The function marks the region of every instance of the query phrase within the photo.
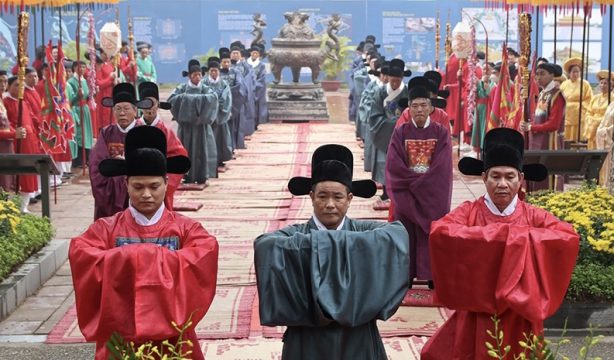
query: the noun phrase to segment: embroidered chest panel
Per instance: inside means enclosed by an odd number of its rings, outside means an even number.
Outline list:
[[[107,148],[108,146],[108,151],[111,158],[118,156],[124,156],[124,144],[122,143],[108,143]]]
[[[116,247],[133,244],[142,244],[146,243],[153,244],[160,246],[165,247],[169,250],[174,251],[179,248],[179,236],[171,236],[170,237],[150,238],[141,238],[121,237],[117,237],[115,243]]]
[[[437,143],[437,139],[427,139],[425,140],[405,140],[405,147],[407,152],[409,168],[416,173],[425,173],[429,170],[431,163],[433,154],[436,148]]]

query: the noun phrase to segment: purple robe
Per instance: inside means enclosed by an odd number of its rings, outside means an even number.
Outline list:
[[[387,153],[386,166],[386,189],[394,204],[394,219],[402,222],[408,231],[410,238],[410,278],[432,280],[428,241],[431,222],[443,217],[450,211],[452,186],[452,152],[449,133],[447,129],[432,121],[427,128],[417,128],[411,121],[402,125],[394,130]]]
[[[111,216],[118,212],[125,210],[128,206],[128,198],[126,180],[126,176],[108,177],[103,176],[99,171],[99,165],[102,160],[112,158],[117,155],[124,156],[124,146],[126,133],[121,132],[117,124],[111,124],[101,129],[97,141],[90,153],[89,166],[89,172],[95,204],[94,220],[104,217]],[[137,122],[136,126],[144,125],[140,120],[135,120]]]

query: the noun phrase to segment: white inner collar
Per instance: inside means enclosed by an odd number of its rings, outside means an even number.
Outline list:
[[[499,210],[494,203],[487,192],[484,197],[485,204],[491,213],[497,216],[505,217],[513,214],[517,205],[518,201],[518,195],[516,195],[507,207],[502,211]]]
[[[151,226],[157,224],[160,220],[164,212],[165,207],[163,203],[152,217],[153,218],[149,219],[132,206],[131,202],[129,202],[129,209],[135,221],[138,225],[145,226]]]
[[[319,230],[330,230],[326,228],[326,226],[321,223],[315,214],[313,214],[312,217],[316,226],[318,229]],[[345,217],[344,217],[339,225],[335,230],[340,230],[343,228],[345,221]]]

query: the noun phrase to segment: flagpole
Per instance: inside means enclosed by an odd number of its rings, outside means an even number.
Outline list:
[[[17,128],[23,128],[23,110],[24,92],[25,70],[29,60],[27,54],[27,41],[29,21],[29,14],[24,11],[24,5],[22,0],[20,12],[18,16],[18,47],[17,51],[18,61],[18,105]],[[17,139],[16,153],[20,155],[22,148],[22,138]],[[16,177],[16,185],[15,189],[17,195],[20,189],[19,184],[19,173]]]
[[[84,74],[82,74],[81,65],[80,34],[81,15],[80,8],[80,3],[77,3],[77,27],[76,42],[77,62],[78,70],[77,68],[78,91],[77,97],[79,109],[79,117],[81,125],[81,140],[82,149],[81,153],[82,157],[81,166],[82,164],[82,176],[85,176],[86,153],[85,144],[85,132],[84,128],[85,126],[83,104],[83,98],[82,79],[84,78]]]

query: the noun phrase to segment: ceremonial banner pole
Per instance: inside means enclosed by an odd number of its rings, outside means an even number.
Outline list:
[[[554,57],[553,61],[556,66],[557,62],[557,34],[558,8],[557,6],[554,6],[554,48],[553,53],[554,51],[553,57]]]
[[[22,1],[21,10],[18,17],[18,47],[17,51],[18,59],[18,110],[17,127],[19,128],[23,127],[23,106],[24,96],[25,72],[29,59],[27,55],[27,47],[29,20],[29,14],[24,11],[24,6]],[[22,148],[22,139],[17,139],[16,153],[20,155]],[[16,177],[16,193],[19,193],[19,174]]]
[[[133,84],[135,88],[138,92],[137,85],[137,68],[135,59],[134,54],[134,41],[133,22],[130,10],[130,6],[128,6],[128,16],[129,48],[129,52],[128,56],[130,64],[132,68],[133,74]]]
[[[585,52],[586,37],[587,11],[587,7],[582,8],[584,12],[583,21],[582,48],[581,60],[580,79],[580,98],[578,118],[578,124],[577,143],[580,143],[582,134],[582,117],[584,88],[583,84],[584,76],[584,71],[583,66],[584,68]]]
[[[436,27],[435,40],[435,47],[436,51],[435,56],[435,69],[439,71],[439,64],[440,42],[441,38],[440,31],[440,17],[439,8],[437,11]]]
[[[81,156],[82,154],[82,159],[81,163],[82,167],[82,176],[85,176],[86,160],[85,137],[85,129],[83,103],[83,97],[82,80],[85,74],[82,73],[80,61],[81,59],[81,54],[80,43],[81,35],[80,27],[82,15],[80,11],[80,3],[77,3],[77,20],[76,43],[76,48],[78,68],[77,70],[78,88],[78,92],[77,97],[79,109],[79,117],[81,125],[82,147]]]
[[[519,67],[522,84],[521,96],[524,106],[524,110],[522,113],[522,122],[529,122],[531,118],[530,115],[530,105],[529,101],[530,97],[530,82],[529,61],[531,54],[531,37],[532,27],[531,14],[527,13],[521,13],[519,16],[519,29],[520,51]],[[529,139],[528,132],[525,132],[525,142],[528,148]]]
[[[575,23],[575,12],[573,6],[571,9],[572,14],[571,23],[571,30],[569,48],[569,53],[568,58],[571,58],[572,56],[572,48],[573,38]]]
[[[608,61],[608,70],[610,74],[612,71],[612,39],[613,35],[612,34],[614,30],[613,23],[613,10],[614,5],[610,5],[609,8],[609,25],[610,29],[609,32]],[[608,84],[608,104],[612,103],[611,102],[612,83],[611,78]],[[614,137],[614,132],[613,134],[613,139]]]
[[[120,75],[120,52],[118,51],[115,56],[114,59],[115,64],[116,68],[117,80],[119,83]],[[119,7],[115,7],[116,15],[116,21],[115,21],[118,28],[121,28],[120,24]],[[120,44],[121,42],[121,37],[120,39]]]

